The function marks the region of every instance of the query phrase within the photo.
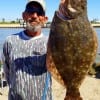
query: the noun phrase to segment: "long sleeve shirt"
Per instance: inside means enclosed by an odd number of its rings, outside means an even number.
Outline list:
[[[47,42],[47,37],[42,34],[38,36],[31,38],[26,36],[23,30],[22,32],[8,36],[3,46],[3,61],[5,76],[7,80],[9,87],[9,100],[52,100],[51,89],[51,77],[49,72],[47,71],[46,66],[46,60]]]

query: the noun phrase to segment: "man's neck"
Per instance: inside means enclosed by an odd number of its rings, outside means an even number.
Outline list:
[[[41,33],[41,31],[35,32],[31,32],[27,30],[24,31],[27,36],[32,37],[39,36]]]

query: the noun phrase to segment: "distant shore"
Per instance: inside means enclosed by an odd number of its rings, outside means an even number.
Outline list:
[[[19,24],[21,23],[17,24],[0,24],[0,28],[23,28],[23,24]],[[94,27],[100,27],[100,24],[90,24]],[[47,28],[46,25],[45,28]]]
[[[100,29],[100,24],[90,24],[94,27],[99,27]]]
[[[23,27],[23,25],[17,24],[0,24],[0,28],[19,28]]]

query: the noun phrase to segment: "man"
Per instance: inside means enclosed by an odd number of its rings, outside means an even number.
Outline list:
[[[23,19],[26,23],[25,31],[24,29],[23,31],[12,35],[8,37],[7,38],[3,46],[3,57],[5,77],[6,77],[9,87],[9,100],[52,100],[51,89],[51,77],[49,72],[47,71],[46,66],[46,55],[47,39],[43,34],[41,29],[42,25],[46,22],[48,18],[45,15],[45,5],[43,0],[32,0],[27,3],[24,13],[23,11]]]

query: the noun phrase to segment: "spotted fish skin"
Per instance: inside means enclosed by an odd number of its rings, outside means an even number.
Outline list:
[[[88,20],[87,13],[86,9],[84,9],[84,11],[78,16],[75,15],[75,18],[73,18],[69,20],[65,20],[61,19],[58,15],[58,12],[55,12],[52,22],[50,32],[48,43],[47,52],[47,57],[46,61],[48,70],[50,71],[53,77],[63,85],[65,86],[67,91],[66,93],[65,100],[82,100],[81,96],[80,95],[79,88],[88,72],[90,67],[93,63],[95,59],[97,51],[98,44],[97,40],[97,36],[95,31]],[[86,2],[85,7],[86,7],[86,3],[87,4]]]

